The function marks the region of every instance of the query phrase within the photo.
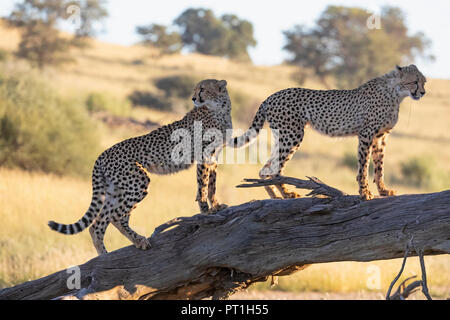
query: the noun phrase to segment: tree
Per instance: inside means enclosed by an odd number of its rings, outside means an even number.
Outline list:
[[[318,76],[322,83],[326,84],[325,77],[330,74],[330,70],[332,70],[331,59],[331,55],[328,50],[328,43],[320,36],[316,30],[307,31],[304,26],[295,26],[292,30],[283,32],[287,39],[287,43],[283,49],[284,49],[293,53],[293,57],[289,61],[290,63],[299,65],[304,68],[312,68],[316,76]]]
[[[174,22],[181,30],[181,38],[184,44],[193,51],[209,55],[223,56],[231,59],[247,61],[250,60],[247,49],[250,46],[256,46],[256,41],[253,36],[253,27],[251,23],[245,20],[240,19],[234,15],[227,15],[217,18],[211,10],[202,8],[198,9],[190,8],[183,12]]]
[[[241,20],[235,15],[223,15],[221,19],[226,28],[232,32],[228,32],[228,41],[226,41],[226,51],[230,57],[236,60],[251,61],[247,50],[248,45],[253,47],[256,45],[256,41],[253,37],[253,27],[251,23],[245,20]]]
[[[76,32],[76,37],[94,37],[97,33],[95,26],[105,18],[109,15],[106,9],[104,0],[83,0],[81,1],[71,1],[66,7],[70,5],[70,3],[77,5],[79,5],[80,23]],[[67,8],[66,13],[67,15]]]
[[[291,30],[285,31],[286,43],[284,49],[291,53],[292,57],[288,61],[306,68],[311,68],[322,81],[330,74],[336,78],[339,87],[353,88],[374,77],[384,73],[397,64],[404,64],[412,62],[418,55],[432,60],[431,55],[426,55],[426,51],[430,44],[429,40],[421,33],[409,35],[404,15],[399,8],[389,7],[384,7],[379,17],[361,8],[337,6],[329,6],[321,15],[313,28],[308,29],[304,26],[296,26]],[[380,26],[372,26],[369,20],[374,17],[379,18]]]
[[[66,53],[72,45],[72,40],[59,37],[59,32],[48,24],[42,21],[37,20],[35,21],[30,21],[23,29],[21,39],[18,50],[16,53],[17,56],[28,60],[33,64],[42,69],[46,65],[58,65],[67,62],[72,61],[72,58]]]
[[[57,65],[72,60],[68,52],[71,47],[80,46],[85,45],[84,39],[95,34],[93,26],[96,22],[106,17],[107,13],[102,0],[85,0],[76,2],[64,0],[24,0],[15,6],[14,10],[7,19],[10,25],[21,29],[22,36],[17,53],[17,56],[24,58],[41,68],[47,65]],[[71,13],[76,14],[80,24],[77,31],[73,37],[62,36],[58,30],[58,23],[69,17]],[[69,8],[76,8],[75,12],[69,12]]]
[[[143,39],[142,43],[147,45],[151,45],[157,48],[161,49],[162,53],[168,54],[175,53],[181,51],[183,45],[180,34],[174,31],[170,32],[167,27],[159,24],[151,24],[148,26],[137,26],[136,31]]]

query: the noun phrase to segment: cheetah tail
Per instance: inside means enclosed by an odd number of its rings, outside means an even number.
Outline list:
[[[74,234],[78,233],[82,231],[89,226],[100,212],[104,202],[105,196],[105,185],[104,181],[103,174],[100,169],[99,161],[99,160],[95,163],[92,177],[93,193],[92,199],[89,208],[85,214],[81,219],[76,222],[72,224],[62,224],[51,221],[48,222],[48,225],[51,229],[63,234]]]
[[[254,142],[263,126],[266,119],[265,104],[262,104],[258,110],[249,129],[241,136],[232,138],[228,145],[235,148],[240,148],[248,145]]]

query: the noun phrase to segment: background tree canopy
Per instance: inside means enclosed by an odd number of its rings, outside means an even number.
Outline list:
[[[416,58],[433,59],[427,52],[431,42],[421,32],[411,34],[406,26],[405,15],[399,8],[384,6],[379,15],[374,15],[363,8],[338,6],[328,6],[319,17],[313,27],[298,25],[283,32],[286,42],[283,49],[290,53],[289,63],[299,65],[301,69],[296,76],[301,82],[311,70],[327,87],[326,79],[334,78],[339,88],[352,88],[393,68],[397,64],[401,65],[413,62]],[[7,19],[13,25],[21,28],[22,36],[17,55],[30,61],[41,68],[51,64],[55,65],[71,60],[68,52],[71,47],[85,44],[84,39],[95,35],[96,25],[107,16],[106,6],[102,0],[21,0]],[[212,10],[204,8],[188,8],[176,18],[171,26],[152,24],[137,27],[136,31],[142,38],[142,43],[160,48],[162,54],[179,52],[183,49],[204,54],[224,57],[239,61],[251,61],[248,49],[256,45],[252,23],[232,14],[227,14],[217,17]],[[75,4],[79,9],[79,25],[73,37],[62,36],[58,30],[58,24],[69,17],[68,7]]]
[[[162,50],[162,53],[167,54],[179,52],[182,48],[183,44],[179,33],[174,31],[170,32],[167,26],[162,25],[158,24],[151,24],[147,26],[139,26],[136,28],[136,32],[143,37],[142,43],[147,45],[151,45]]]
[[[78,1],[58,0],[24,0],[21,2],[17,3],[12,13],[7,17],[7,21],[12,25],[21,29],[22,35],[18,50],[16,54],[20,57],[24,58],[41,68],[47,65],[57,65],[71,60],[67,50],[74,46],[82,46],[86,44],[83,39],[95,35],[95,30],[94,25],[103,19],[108,15],[103,0],[82,0]],[[78,10],[76,14],[79,14],[79,25],[73,37],[63,37],[57,29],[58,23],[69,18],[71,12],[67,10],[71,5],[75,5]]]
[[[160,48],[166,53],[177,52],[183,47],[202,54],[226,57],[234,60],[245,61],[251,61],[248,52],[248,47],[255,46],[256,42],[253,35],[253,26],[249,21],[243,20],[235,15],[227,14],[217,18],[211,10],[201,8],[197,9],[191,8],[186,10],[174,20],[174,24],[179,30],[179,32],[169,32],[166,26],[152,24],[148,27],[144,26],[137,27],[137,33],[143,37],[143,42]]]
[[[376,17],[364,9],[339,6],[328,6],[318,19],[315,26],[309,29],[301,25],[296,26],[292,29],[284,32],[286,44],[283,48],[293,56],[287,61],[305,68],[311,68],[318,77],[325,83],[325,76],[332,75],[337,81],[337,85],[342,88],[353,88],[372,78],[385,73],[397,64],[406,64],[412,62],[415,57],[420,56],[424,58],[433,59],[431,55],[426,55],[426,50],[431,43],[421,32],[409,36],[405,21],[405,16],[399,8],[389,7],[384,7],[379,17],[380,26],[367,19]]]

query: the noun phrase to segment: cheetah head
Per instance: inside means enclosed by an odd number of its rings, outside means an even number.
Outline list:
[[[413,100],[418,100],[425,95],[425,90],[424,86],[426,81],[426,79],[423,75],[418,69],[415,65],[411,64],[411,65],[403,67],[396,66],[396,74],[399,81],[399,90],[403,96],[410,96]]]
[[[207,79],[201,81],[195,86],[193,95],[192,99],[195,107],[199,107],[207,103],[211,105],[211,103],[215,106],[221,106],[223,102],[228,98],[228,93],[226,87],[227,83],[226,80]]]

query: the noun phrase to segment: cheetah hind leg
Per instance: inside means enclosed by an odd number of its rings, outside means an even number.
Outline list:
[[[136,163],[137,167],[133,167],[136,177],[134,183],[129,183],[129,186],[124,185],[120,187],[125,190],[128,186],[130,189],[124,192],[120,198],[118,205],[114,211],[112,224],[124,235],[139,249],[145,250],[151,247],[149,240],[145,236],[140,235],[130,228],[129,223],[130,214],[137,204],[145,198],[148,193],[147,191],[150,180],[147,172],[140,164]]]
[[[114,207],[114,202],[112,198],[107,198],[104,205],[99,214],[94,220],[89,229],[90,234],[95,248],[99,256],[100,255],[108,253],[104,245],[104,237],[106,229],[110,222],[111,218],[111,214]]]
[[[281,175],[284,168],[287,162],[291,159],[293,155],[298,149],[303,139],[303,135],[304,133],[302,129],[298,135],[298,141],[293,145],[288,152],[286,151],[280,153],[279,158],[279,167],[278,171],[277,176]],[[275,185],[276,187],[279,191],[284,199],[293,198],[299,198],[302,196],[301,195],[295,192],[289,191],[285,185],[283,184],[278,184],[280,185]],[[286,141],[290,138],[285,134],[284,140]]]
[[[271,199],[283,199],[283,196],[280,196],[277,194],[275,186],[264,186],[265,189]],[[262,177],[260,178],[267,179],[271,177],[269,177]]]
[[[284,184],[279,184],[281,185],[276,185],[277,189],[279,190],[282,195],[284,199],[293,198],[300,198],[301,196],[301,195],[295,192],[289,191],[288,190]]]
[[[137,195],[127,191],[124,195],[124,201],[120,205],[115,211],[113,216],[112,223],[121,233],[125,236],[139,249],[145,250],[149,249],[151,245],[148,239],[144,236],[142,236],[135,232],[129,225],[129,220],[131,211],[136,207],[137,203],[144,199],[147,193],[146,191],[142,191]]]
[[[109,216],[109,212],[105,212],[108,214],[104,216],[104,219],[102,219],[96,218],[91,226],[89,230],[95,248],[98,254],[99,255],[106,254],[107,252],[103,241],[106,228],[110,221]]]
[[[145,237],[138,234],[130,228],[129,223],[130,214],[123,214],[117,215],[113,218],[112,224],[125,236],[134,244],[136,248],[143,250],[148,250],[151,246],[150,241]]]
[[[259,172],[259,175],[261,179],[268,179],[272,178],[276,176],[277,175],[272,172],[272,160],[270,159]],[[283,199],[283,197],[277,195],[276,189],[275,186],[269,185],[271,186],[264,186],[265,189],[271,199]]]

